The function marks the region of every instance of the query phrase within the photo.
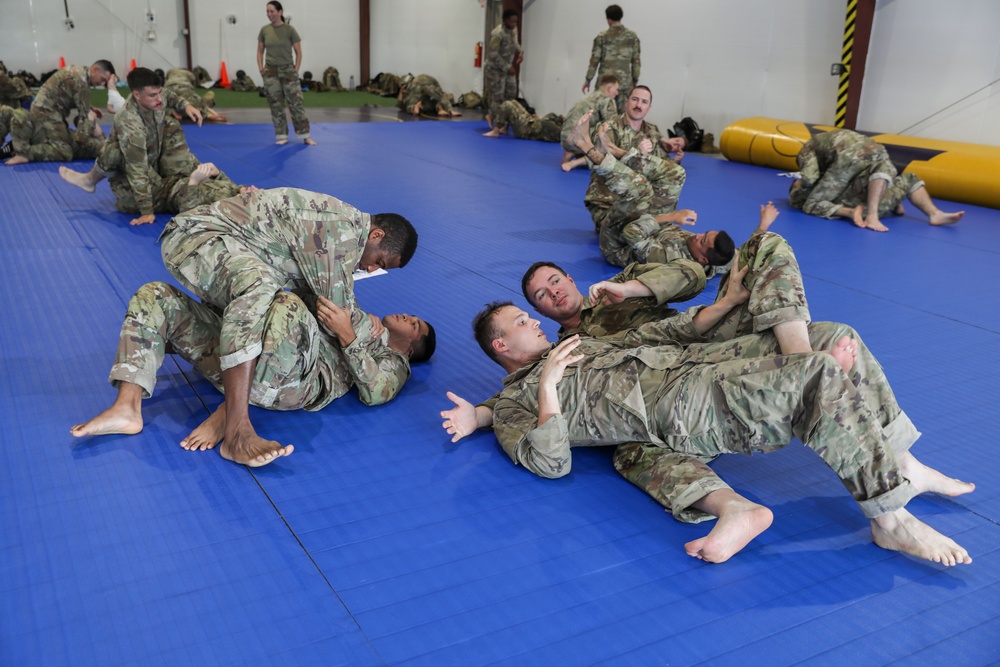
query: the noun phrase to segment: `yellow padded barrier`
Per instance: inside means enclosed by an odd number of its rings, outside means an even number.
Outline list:
[[[898,170],[914,173],[925,182],[929,193],[934,197],[1000,209],[1000,147],[884,134],[864,133],[885,146]],[[797,170],[796,156],[801,146],[817,133],[838,129],[827,125],[808,125],[804,123],[763,117],[755,117],[734,122],[723,131],[720,141],[721,152],[730,160],[791,171]]]

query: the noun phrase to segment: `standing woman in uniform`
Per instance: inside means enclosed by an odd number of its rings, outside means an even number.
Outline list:
[[[298,72],[302,61],[301,40],[295,28],[284,22],[282,4],[276,0],[271,0],[265,8],[270,23],[261,28],[258,38],[257,61],[270,109],[278,146],[288,143],[288,132],[285,111],[286,104],[290,112],[295,133],[308,145],[317,145],[310,137],[310,125],[304,109],[303,97]]]

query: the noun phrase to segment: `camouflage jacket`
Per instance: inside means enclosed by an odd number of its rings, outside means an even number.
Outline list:
[[[501,23],[491,33],[488,56],[486,63],[486,68],[497,72],[506,73],[512,65],[516,54],[523,51],[518,41],[516,29],[509,30]]]
[[[609,73],[617,76],[624,92],[640,78],[640,41],[636,34],[619,23],[603,31],[594,39],[591,56],[585,80],[590,82],[597,73],[598,77]]]
[[[614,98],[610,98],[602,91],[598,89],[587,94],[576,103],[566,115],[561,131],[561,139],[564,143],[569,134],[580,118],[588,111],[594,111],[589,124],[593,135],[596,135],[596,131],[603,122],[609,120],[617,114]]]
[[[233,237],[257,255],[261,260],[286,276],[285,288],[309,290],[350,311],[357,331],[359,318],[368,319],[357,306],[353,291],[353,272],[365,247],[371,225],[371,216],[332,196],[294,188],[274,188],[245,194],[193,209],[173,218],[163,233],[173,229],[186,230],[191,238],[186,242],[191,253],[204,241],[198,237],[202,232]]]
[[[660,143],[662,136],[657,125],[643,121],[638,131],[632,128],[625,114],[616,114],[608,122],[607,140],[612,144],[627,152],[631,149],[638,148],[638,144],[644,139],[649,139],[653,145],[653,154],[668,160],[669,156]],[[592,171],[589,184],[584,200],[586,207],[610,208],[614,203],[617,197],[602,181],[599,175]]]
[[[197,108],[205,115],[210,107],[202,97],[197,93],[197,80],[193,72],[182,68],[172,68],[167,72],[163,88],[168,89],[180,98],[184,99]]]
[[[543,477],[555,478],[568,474],[571,467],[571,447],[608,445],[632,442],[664,444],[651,417],[657,393],[670,382],[670,371],[689,361],[703,361],[702,346],[683,348],[683,344],[703,341],[691,325],[685,330],[673,330],[671,336],[683,335],[684,342],[656,344],[664,338],[663,323],[645,324],[620,339],[583,338],[576,352],[585,355],[584,359],[568,367],[557,385],[560,412],[538,426],[538,390],[541,373],[548,353],[537,362],[527,365],[504,378],[504,388],[495,401],[493,426],[498,441],[514,462]]]
[[[383,332],[381,337],[376,338],[371,335],[371,327],[367,326],[358,331],[356,339],[349,345],[341,349],[338,343],[325,336],[320,341],[318,365],[325,365],[330,372],[323,377],[325,386],[319,392],[316,401],[303,408],[308,411],[320,410],[331,402],[347,393],[353,385],[357,387],[359,398],[365,405],[373,406],[386,403],[397,395],[409,377],[410,367],[408,358],[388,346],[388,332]]]
[[[653,291],[653,297],[629,298],[618,304],[593,303],[589,296],[585,296],[580,325],[571,328],[561,327],[558,334],[561,338],[576,334],[582,334],[592,337],[601,337],[618,335],[646,323],[663,320],[677,316],[679,312],[669,306],[668,301],[679,302],[688,300],[703,292],[706,283],[705,274],[701,266],[692,260],[678,259],[665,264],[631,264],[609,281],[619,283],[637,280]],[[682,317],[677,323],[681,330],[688,328]]]
[[[860,190],[867,191],[867,180],[882,179],[891,184],[897,173],[884,147],[868,137],[847,129],[840,129],[819,134],[805,143],[796,158],[802,175],[800,186],[789,194],[789,204],[811,215],[827,218],[837,217],[837,211],[849,199],[853,202],[856,198],[847,195],[856,188],[853,182],[861,178]]]
[[[133,193],[139,212],[144,215],[154,213],[153,189],[148,172],[157,170],[163,148],[163,129],[167,114],[172,109],[183,114],[190,102],[163,88],[163,105],[160,109],[148,110],[141,108],[130,94],[122,111],[117,113],[107,140],[121,152],[123,173],[112,178],[126,178]]]
[[[58,115],[67,123],[73,109],[77,110],[80,117],[86,118],[91,106],[90,93],[90,85],[87,69],[80,66],[69,66],[58,71],[43,84],[31,105],[31,112],[49,115]]]
[[[422,102],[421,111],[430,114],[434,114],[438,104],[450,108],[450,104],[446,104],[445,94],[438,81],[430,75],[422,74],[416,76],[407,84],[399,102],[399,106],[409,113],[413,113],[414,107],[418,102]]]

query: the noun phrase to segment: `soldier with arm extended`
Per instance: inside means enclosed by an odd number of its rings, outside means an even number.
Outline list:
[[[590,83],[596,74],[599,78],[609,73],[617,77],[620,83],[620,90],[615,100],[618,112],[623,114],[627,100],[627,94],[638,83],[641,63],[639,38],[635,33],[622,25],[623,11],[621,7],[615,4],[607,7],[605,11],[608,29],[602,32],[595,38],[582,92],[587,93],[590,88]]]

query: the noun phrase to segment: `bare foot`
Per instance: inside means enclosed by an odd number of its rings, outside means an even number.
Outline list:
[[[96,188],[96,182],[93,178],[93,172],[78,172],[61,165],[58,170],[61,178],[65,181],[89,193],[93,193]]]
[[[719,563],[726,561],[741,550],[751,541],[769,527],[773,520],[773,513],[768,508],[741,497],[729,501],[727,508],[720,514],[716,524],[707,536],[690,542],[685,545],[685,550],[688,555],[708,562]]]
[[[189,451],[202,451],[214,448],[224,438],[226,423],[226,410],[224,402],[208,418],[179,443],[182,448]]]
[[[220,172],[218,168],[212,163],[205,163],[199,165],[190,175],[188,183],[190,185],[197,185],[203,182],[209,178],[218,175]]]
[[[227,123],[227,117],[223,114],[216,112],[209,111],[206,120],[213,123]]]
[[[276,145],[285,145],[289,142],[287,138],[285,139],[280,139],[275,142]]]
[[[853,210],[852,217],[852,221],[854,225],[860,228],[866,228],[867,224],[863,215],[863,208],[860,204]]]
[[[594,110],[590,110],[583,114],[574,126],[567,138],[566,143],[580,152],[584,154],[594,146],[590,140],[590,129],[589,122]]]
[[[28,158],[18,155],[14,156],[5,161],[5,165],[12,166],[21,164],[25,164],[29,162]]]
[[[974,484],[951,478],[938,471],[923,464],[908,451],[895,455],[901,472],[914,486],[919,493],[935,493],[952,497],[966,494],[975,490]]]
[[[936,226],[941,226],[953,224],[961,220],[964,215],[964,211],[960,211],[955,213],[946,213],[938,211],[940,212],[930,215],[930,224]]]
[[[488,137],[495,138],[500,136],[500,132],[499,129],[494,127],[494,128],[483,134],[484,137]]]
[[[887,232],[888,228],[881,221],[877,216],[871,214],[866,218],[865,227],[873,231],[880,232]]]
[[[141,412],[129,406],[117,402],[110,407],[85,423],[74,425],[70,430],[71,435],[78,437],[113,434],[137,434],[143,430],[143,422]]]
[[[844,371],[848,373],[855,363],[857,356],[857,343],[850,337],[845,335],[836,341],[832,349],[827,352],[833,356]]]
[[[310,137],[306,137],[303,141],[306,145],[313,146],[317,145],[317,142]]]
[[[226,433],[222,444],[219,449],[221,456],[225,459],[252,467],[259,467],[267,464],[279,457],[290,455],[294,450],[293,445],[283,446],[276,442],[263,439],[256,434],[248,421],[234,427],[231,432]]]
[[[578,167],[582,167],[586,165],[586,157],[580,157],[578,158],[572,159],[562,163],[561,168],[564,172],[568,172]]]
[[[454,110],[450,111],[448,115],[451,117],[461,117],[461,113],[457,111]]]
[[[917,519],[905,509],[901,509],[871,519],[871,533],[876,544],[885,549],[899,551],[927,560],[949,566],[960,564],[970,564],[972,560],[967,551],[955,542]]]

